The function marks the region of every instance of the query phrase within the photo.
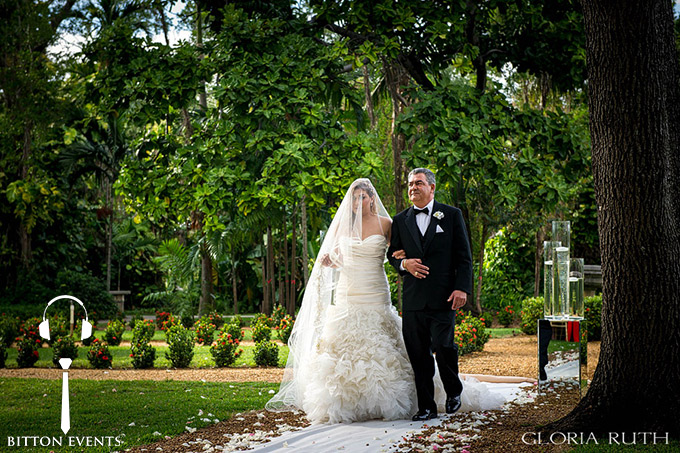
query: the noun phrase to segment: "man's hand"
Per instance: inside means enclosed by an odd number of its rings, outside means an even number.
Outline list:
[[[452,303],[451,308],[453,310],[457,310],[463,307],[466,303],[467,298],[467,294],[463,291],[459,290],[454,290],[451,294],[447,300]]]
[[[429,267],[423,265],[421,259],[417,258],[411,259],[406,259],[401,262],[403,266],[406,271],[416,278],[420,279],[424,279],[429,273]]]

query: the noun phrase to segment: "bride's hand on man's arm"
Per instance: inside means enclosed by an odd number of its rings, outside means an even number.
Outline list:
[[[321,264],[326,267],[334,268],[338,268],[339,267],[339,263],[330,256],[330,254],[326,253],[321,258]],[[339,258],[339,256],[336,257]]]
[[[402,260],[406,258],[406,254],[404,250],[402,249],[403,250],[398,250],[393,252],[392,257],[396,259]]]

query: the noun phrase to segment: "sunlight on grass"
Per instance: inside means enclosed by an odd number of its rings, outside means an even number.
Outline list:
[[[71,427],[68,436],[122,436],[126,443],[121,449],[158,440],[165,436],[173,436],[185,431],[186,427],[197,428],[204,427],[229,418],[236,413],[262,408],[278,388],[278,384],[268,383],[229,383],[162,381],[95,381],[72,379],[70,385]],[[3,396],[3,402],[0,408],[0,450],[6,451],[9,436],[44,436],[65,437],[60,429],[61,380],[2,378],[0,382],[0,392]],[[50,448],[22,449],[22,451],[48,452]],[[109,448],[87,448],[87,451],[109,451]]]

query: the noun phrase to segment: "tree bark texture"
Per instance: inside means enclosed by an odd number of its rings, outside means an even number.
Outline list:
[[[671,439],[680,437],[680,233],[679,179],[680,132],[678,59],[674,39],[671,1],[657,0],[648,2],[583,0],[587,41],[586,46],[589,76],[589,100],[593,174],[598,210],[598,224],[601,247],[603,284],[602,339],[599,362],[587,395],[570,414],[547,428],[561,431],[669,433]]]

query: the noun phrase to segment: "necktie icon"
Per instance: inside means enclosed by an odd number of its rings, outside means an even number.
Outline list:
[[[61,419],[61,428],[65,435],[70,429],[70,412],[69,395],[68,376],[68,372],[64,371],[62,377],[62,396]],[[58,360],[61,366],[65,370],[68,370],[73,360],[69,358],[62,358]]]

